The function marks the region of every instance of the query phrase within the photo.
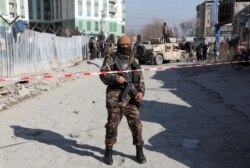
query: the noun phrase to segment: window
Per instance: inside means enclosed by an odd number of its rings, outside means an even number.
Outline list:
[[[90,18],[91,14],[91,1],[89,0],[87,0],[87,16],[89,16]]]
[[[103,9],[106,10],[107,10],[107,1],[105,0],[103,2]]]
[[[122,34],[126,33],[125,32],[125,28],[126,27],[122,26]]]
[[[110,32],[116,32],[117,31],[117,27],[116,23],[111,23],[110,22],[109,27]]]
[[[171,51],[171,46],[165,46],[165,51],[167,52]]]
[[[94,16],[97,17],[98,17],[98,11],[95,11]]]
[[[83,29],[83,25],[82,21],[79,21],[78,24],[79,30],[82,30]]]
[[[9,3],[9,7],[12,9],[15,9],[16,8],[16,4],[14,3]]]
[[[99,23],[97,22],[95,22],[95,31],[99,31]]]
[[[95,8],[94,11],[95,11],[94,14],[95,17],[98,17],[99,13],[99,5],[98,1],[95,1],[94,8]]]
[[[179,49],[179,47],[178,46],[174,46],[173,49],[173,51],[175,51]]]
[[[37,19],[41,19],[41,5],[40,7],[41,3],[40,5],[40,0],[36,0],[37,8]]]
[[[44,20],[51,20],[52,16],[51,17],[52,10],[50,5],[50,1],[48,0],[44,0],[43,8],[44,14],[43,18],[44,16]]]
[[[56,0],[56,6],[55,4],[56,14],[56,19],[59,19],[60,17],[60,11],[61,13],[60,9],[61,11],[60,7],[61,5],[59,1],[60,0]]]
[[[15,16],[15,14],[14,13],[10,13],[10,18],[14,18]]]
[[[20,0],[20,8],[23,9],[24,9],[24,0]]]
[[[78,15],[80,16],[84,15],[82,13],[82,7],[83,9],[82,4],[82,0],[78,0]]]
[[[91,31],[91,22],[89,21],[87,21],[87,31]]]
[[[82,0],[78,0],[78,5],[81,6],[82,6]]]
[[[31,0],[28,1],[29,11],[29,19],[33,19],[33,1]]]

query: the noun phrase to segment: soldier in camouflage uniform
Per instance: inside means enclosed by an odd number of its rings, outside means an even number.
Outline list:
[[[112,43],[110,39],[107,39],[106,41],[105,54],[110,55],[114,52],[114,47],[113,49]]]
[[[139,108],[141,102],[145,92],[145,88],[144,81],[141,71],[132,71],[128,73],[120,73],[104,74],[100,75],[102,82],[107,85],[106,96],[106,106],[108,113],[108,117],[107,122],[105,126],[106,130],[105,143],[106,147],[104,159],[106,164],[110,165],[113,164],[112,153],[112,146],[116,143],[117,139],[117,128],[124,114],[127,119],[128,124],[132,134],[133,140],[133,144],[136,145],[136,157],[138,162],[142,164],[146,162],[146,159],[143,153],[143,148],[144,142],[142,136],[142,125],[138,108]],[[140,69],[140,65],[138,60],[133,56],[131,49],[131,42],[129,36],[120,36],[117,41],[117,52],[110,55],[106,55],[100,72],[123,70],[133,70]],[[128,94],[124,95],[124,89],[129,86],[135,87],[134,91],[129,91]]]

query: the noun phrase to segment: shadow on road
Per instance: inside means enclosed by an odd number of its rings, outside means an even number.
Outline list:
[[[244,168],[248,168],[250,164],[250,126],[249,122],[245,120],[227,107],[223,106],[222,100],[215,99],[213,96],[203,92],[201,87],[196,86],[191,83],[184,77],[179,76],[176,70],[169,70],[167,71],[159,72],[152,77],[163,85],[160,91],[155,88],[147,88],[147,90],[155,94],[156,100],[152,101],[144,101],[144,106],[141,110],[141,117],[143,121],[160,124],[165,130],[154,135],[148,139],[149,145],[145,145],[146,149],[164,154],[168,157],[173,159],[191,168],[220,168],[224,167],[231,168],[239,167]],[[172,96],[168,99],[163,97],[164,91],[161,90],[165,90],[176,97],[175,101],[172,100]],[[199,141],[196,147],[189,144],[185,144],[184,140]],[[194,71],[193,74],[199,74],[196,69],[189,68],[187,71]],[[203,73],[208,72],[205,69]],[[148,130],[144,129],[145,133]]]
[[[94,158],[101,162],[103,162],[103,157],[98,156],[95,154],[96,152],[102,155],[104,155],[104,149],[102,149],[98,147],[85,144],[77,144],[77,141],[70,139],[68,139],[63,136],[62,135],[55,132],[49,130],[37,129],[23,127],[21,126],[14,125],[10,127],[14,130],[14,135],[17,137],[22,138],[28,140],[38,141],[38,142],[46,144],[55,146],[67,152],[77,154],[83,156],[89,156]],[[114,150],[113,154],[116,155],[120,155],[120,156],[129,158],[133,160],[135,160],[134,156],[127,155],[123,153]]]

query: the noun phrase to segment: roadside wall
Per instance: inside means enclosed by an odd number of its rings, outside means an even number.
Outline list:
[[[84,36],[60,37],[52,34],[36,32],[31,30],[26,29],[23,33],[14,34],[11,28],[0,28],[0,77],[13,77],[20,74],[42,72],[49,69],[62,67],[66,66],[71,65],[84,59],[87,59],[88,47],[87,48],[88,41],[88,37]]]

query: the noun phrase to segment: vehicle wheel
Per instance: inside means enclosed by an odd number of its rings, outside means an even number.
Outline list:
[[[182,53],[180,58],[179,61],[182,62],[186,61],[187,57],[184,53]]]
[[[156,55],[155,58],[155,64],[157,65],[161,65],[163,62],[164,61],[162,55]]]
[[[236,70],[241,70],[243,68],[245,59],[244,58],[242,55],[235,55],[233,58],[232,62],[231,63],[232,68]]]

